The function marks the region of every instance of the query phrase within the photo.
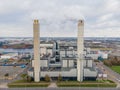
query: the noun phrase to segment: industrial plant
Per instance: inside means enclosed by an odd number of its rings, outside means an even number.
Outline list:
[[[35,82],[39,82],[40,80],[44,79],[45,75],[47,75],[52,79],[57,79],[60,74],[62,78],[64,80],[76,80],[81,82],[84,80],[96,80],[98,72],[97,71],[93,66],[93,58],[90,57],[90,49],[85,48],[84,45],[84,20],[79,20],[78,23],[77,42],[61,42],[53,40],[54,41],[40,41],[40,33],[39,20],[34,20],[33,25],[33,31],[34,41],[33,39],[34,45],[34,53],[31,67],[28,72],[28,75],[32,77],[33,77]]]

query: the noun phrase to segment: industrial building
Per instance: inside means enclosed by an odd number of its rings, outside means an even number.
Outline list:
[[[49,75],[50,77],[55,79],[56,78],[60,75],[62,76],[63,80],[76,80],[81,82],[84,80],[95,80],[97,76],[97,72],[95,68],[93,66],[93,60],[89,55],[89,50],[85,49],[84,46],[84,22],[83,20],[79,20],[78,23],[78,30],[77,43],[69,43],[71,42],[60,43],[56,41],[44,41],[40,42],[39,31],[39,22],[38,20],[34,20],[33,26],[34,38],[34,60],[32,60],[32,68],[28,71],[28,75],[32,77],[33,77],[35,82],[38,82],[46,76],[44,75]]]

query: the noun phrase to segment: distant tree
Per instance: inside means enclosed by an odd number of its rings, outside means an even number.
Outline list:
[[[117,63],[114,65],[120,65],[120,63],[116,55],[114,58],[114,61]]]
[[[117,58],[118,64],[119,66],[120,64],[120,58],[119,57]]]
[[[120,65],[120,61],[119,57],[115,56],[109,54],[108,59],[109,60],[105,60],[104,63],[105,65],[110,66],[116,65]]]
[[[32,81],[32,77],[31,76],[27,76],[27,81],[30,82]]]
[[[4,75],[4,76],[6,80],[9,76],[9,73],[7,73]]]
[[[22,74],[21,77],[23,80],[26,80],[27,74]]]
[[[47,82],[50,82],[50,78],[46,73],[45,78],[46,83]]]
[[[3,76],[8,77],[9,77],[9,73],[7,73]]]
[[[61,74],[59,74],[58,79],[58,81],[62,81],[62,77]]]
[[[104,60],[103,63],[108,66],[112,66],[112,62],[111,64],[110,60]]]

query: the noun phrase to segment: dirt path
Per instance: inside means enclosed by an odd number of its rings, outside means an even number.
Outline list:
[[[7,83],[2,83],[1,85],[0,83],[0,88],[8,88]]]
[[[55,82],[51,82],[51,84],[47,87],[50,88],[57,88],[57,86]]]

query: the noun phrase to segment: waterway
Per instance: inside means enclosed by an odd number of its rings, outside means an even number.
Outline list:
[[[11,52],[16,53],[33,53],[33,49],[6,49],[0,48],[0,53],[7,53]]]

